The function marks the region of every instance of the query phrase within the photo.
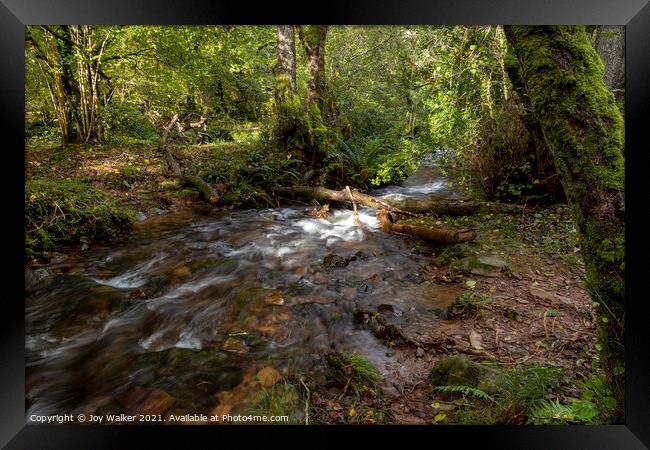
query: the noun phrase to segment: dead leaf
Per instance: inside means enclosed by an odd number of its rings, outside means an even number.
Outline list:
[[[469,335],[470,344],[474,349],[481,350],[483,349],[482,342],[482,336],[473,330],[472,330]]]

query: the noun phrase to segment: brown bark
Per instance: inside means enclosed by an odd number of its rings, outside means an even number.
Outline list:
[[[426,213],[438,215],[469,215],[475,213],[482,208],[501,210],[520,210],[521,208],[515,205],[509,205],[491,204],[460,200],[403,199],[394,199],[386,197],[374,197],[351,189],[352,198],[359,204],[373,208],[383,208],[391,212],[404,215],[413,216],[419,213]],[[350,197],[346,190],[337,191],[321,187],[301,186],[277,187],[274,192],[294,197],[313,198],[320,200],[346,203],[350,202]]]
[[[178,114],[174,115],[169,124],[164,127],[161,134],[161,141],[160,148],[165,156],[167,162],[175,177],[181,185],[188,185],[194,187],[206,201],[213,205],[217,203],[219,199],[219,195],[218,191],[200,178],[196,176],[188,176],[184,175],[180,166],[173,156],[168,146],[167,140],[171,130],[178,120]]]
[[[452,230],[440,227],[428,227],[403,224],[397,224],[392,222],[387,211],[383,208],[378,210],[378,217],[382,231],[389,233],[395,233],[404,234],[440,244],[455,244],[470,241],[475,239],[476,235],[475,231],[470,229],[460,230]]]
[[[305,50],[307,58],[310,74],[307,99],[309,105],[315,101],[322,113],[324,110],[322,102],[325,97],[325,45],[328,26],[322,25],[317,26],[299,26],[299,36]]]

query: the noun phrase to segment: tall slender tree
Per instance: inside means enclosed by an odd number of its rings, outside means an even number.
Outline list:
[[[53,26],[28,27],[26,36],[28,44],[33,51],[46,80],[52,104],[61,132],[63,143],[101,141],[105,139],[101,115],[104,102],[101,94],[100,80],[108,78],[102,70],[102,59],[111,35],[110,30],[100,37],[94,26],[63,25]]]

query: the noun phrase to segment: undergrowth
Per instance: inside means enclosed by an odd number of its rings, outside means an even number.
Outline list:
[[[92,240],[113,236],[123,229],[129,227],[133,220],[134,212],[116,200],[111,200],[103,193],[90,185],[77,181],[60,181],[34,180],[25,184],[25,244],[27,256],[32,256],[41,251],[56,250],[62,246],[77,243],[82,236]]]

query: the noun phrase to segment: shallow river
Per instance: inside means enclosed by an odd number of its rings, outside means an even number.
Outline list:
[[[245,376],[269,365],[283,373],[301,373],[318,378],[324,375],[324,355],[332,350],[361,352],[383,371],[388,358],[385,345],[352,318],[354,310],[390,310],[392,319],[415,337],[431,329],[457,293],[423,282],[428,259],[411,253],[405,240],[379,232],[374,209],[360,209],[361,227],[354,225],[350,210],[333,210],[327,220],[306,215],[307,207],[292,208],[210,213],[187,211],[159,216],[138,224],[128,238],[88,250],[46,267],[53,275],[45,279],[26,297],[27,415],[94,411],[115,413],[137,411],[137,390],[162,390],[174,399],[174,409],[198,413],[211,411],[218,403],[217,394],[237,387]],[[403,186],[384,189],[382,194],[415,195],[439,192],[446,196],[457,195],[447,178],[431,163],[423,165]]]

